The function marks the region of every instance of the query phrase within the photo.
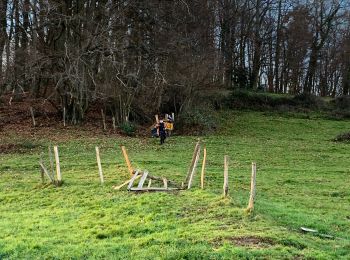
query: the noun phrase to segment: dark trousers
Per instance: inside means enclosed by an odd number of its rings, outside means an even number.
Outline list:
[[[165,141],[166,137],[166,133],[164,132],[165,133],[160,133],[160,144],[162,145]]]

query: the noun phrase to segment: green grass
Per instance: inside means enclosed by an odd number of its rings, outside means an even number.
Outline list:
[[[61,188],[45,187],[41,184],[38,163],[41,151],[45,153],[45,161],[48,166],[46,152],[51,140],[37,136],[30,139],[19,136],[2,136],[1,143],[26,142],[24,153],[0,154],[0,259],[63,259],[67,258],[148,259],[232,259],[236,258],[253,259],[350,259],[350,179],[349,144],[331,142],[336,135],[349,130],[350,121],[332,121],[319,118],[304,119],[283,117],[270,113],[225,111],[221,113],[221,127],[215,135],[202,137],[202,142],[206,144],[208,155],[206,186],[204,190],[199,189],[199,175],[197,171],[193,190],[174,193],[150,193],[138,194],[112,190],[112,185],[119,184],[129,178],[119,145],[125,144],[134,167],[149,170],[151,174],[180,182],[184,180],[197,137],[174,136],[166,140],[165,146],[158,146],[158,140],[153,139],[110,137],[102,134],[94,137],[81,137],[54,143],[59,145],[61,167],[64,183]],[[253,215],[245,212],[249,197],[250,169],[252,160],[257,162],[257,196]],[[223,158],[225,154],[230,156],[229,183],[229,198],[222,198],[223,170]],[[99,145],[105,179],[105,184],[100,186],[94,149],[95,145]],[[319,235],[300,233],[300,227],[308,227],[335,238],[329,239]],[[53,139],[58,140],[57,131]]]

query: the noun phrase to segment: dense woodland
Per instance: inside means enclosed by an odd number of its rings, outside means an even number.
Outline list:
[[[198,92],[227,89],[234,90],[243,89],[276,93],[311,94],[322,96],[350,95],[350,1],[322,0],[176,0],[172,1],[138,0],[83,0],[0,0],[0,95],[10,92],[18,99],[24,91],[34,98],[45,98],[55,106],[59,113],[66,109],[68,119],[74,123],[84,119],[84,114],[92,103],[97,102],[104,105],[120,124],[132,113],[145,116],[165,109],[180,113],[196,100]]]

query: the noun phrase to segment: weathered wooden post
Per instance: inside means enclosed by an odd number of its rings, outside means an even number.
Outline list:
[[[101,182],[102,185],[104,183],[104,179],[102,169],[100,157],[99,151],[99,147],[96,146],[95,148],[96,152],[96,155],[98,167],[99,174]]]
[[[256,191],[256,164],[254,161],[252,164],[251,187],[250,194],[250,196],[248,205],[247,210],[249,211],[253,211],[254,207],[254,202]]]
[[[35,128],[36,124],[35,117],[34,116],[34,112],[32,107],[30,107],[30,111],[32,119],[33,125]]]
[[[66,125],[66,109],[67,108],[63,107],[63,122],[64,128]]]
[[[101,109],[101,113],[103,125],[103,129],[106,130],[106,128],[105,115],[103,109]]]
[[[201,188],[204,189],[204,182],[205,172],[206,162],[206,158],[207,152],[206,147],[204,147],[203,152],[203,160],[202,164],[201,177]]]
[[[185,181],[185,185],[187,185],[187,188],[190,189],[191,187],[192,182],[193,178],[197,165],[199,159],[200,151],[200,142],[199,140],[196,144],[192,158],[190,166],[188,170],[188,172]]]
[[[135,175],[133,173],[133,169],[132,167],[129,159],[127,153],[125,146],[123,146],[121,147],[123,154],[124,158],[126,162],[128,169],[129,172],[131,176]]]
[[[224,183],[223,187],[224,197],[227,197],[228,195],[228,188],[229,190],[228,181],[228,162],[229,158],[226,154],[224,157]]]
[[[116,123],[114,115],[112,118],[113,130],[117,129],[116,128]]]
[[[45,182],[44,175],[44,171],[42,167],[40,167],[41,172],[41,176],[42,184],[46,183]],[[42,154],[40,157],[39,165],[43,165]]]
[[[57,184],[58,186],[62,184],[62,178],[60,168],[60,163],[59,158],[58,147],[56,146],[54,146],[54,150],[56,165],[57,182]]]

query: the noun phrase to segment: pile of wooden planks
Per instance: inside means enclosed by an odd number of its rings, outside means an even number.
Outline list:
[[[130,191],[144,192],[149,191],[172,191],[179,190],[182,188],[178,184],[163,177],[159,177],[150,175],[148,171],[143,171],[138,170],[134,171],[131,179],[118,186],[116,186],[112,187],[116,190],[118,190],[127,185],[127,190]],[[163,187],[151,187],[152,181],[160,181],[163,183]],[[134,186],[134,185],[138,179],[140,179],[139,180],[138,184]],[[146,180],[148,180],[148,184],[147,187],[145,186]],[[169,185],[171,185],[174,187],[169,187]]]

